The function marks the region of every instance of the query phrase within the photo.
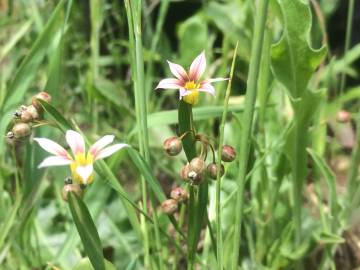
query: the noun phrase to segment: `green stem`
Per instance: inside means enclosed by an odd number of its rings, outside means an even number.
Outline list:
[[[223,242],[222,238],[221,207],[221,177],[220,173],[221,169],[221,159],[218,157],[221,157],[221,153],[224,140],[225,123],[228,110],[228,104],[230,96],[231,91],[231,87],[233,75],[235,64],[236,55],[237,55],[238,44],[237,42],[235,49],[232,62],[230,74],[230,78],[228,83],[225,95],[224,104],[224,108],[223,112],[220,126],[218,151],[217,170],[216,194],[215,200],[216,216],[216,248],[217,246],[216,254],[218,266],[218,269],[223,269],[222,250]]]
[[[131,63],[134,86],[136,117],[139,124],[139,133],[138,131],[140,153],[144,156],[146,161],[150,166],[149,140],[148,136],[147,119],[147,107],[144,74],[144,66],[142,40],[141,25],[142,10],[141,9],[143,1],[139,0],[132,2],[125,0],[129,27],[130,44],[131,44],[130,48],[135,48],[135,51],[131,52]],[[151,269],[150,244],[149,236],[150,232],[145,219],[142,219],[142,223],[144,239],[145,255],[145,265],[147,269]],[[155,234],[155,241],[156,249],[160,252],[160,256],[158,256],[159,262],[159,267],[161,270],[163,266],[162,257],[162,247],[160,237],[158,219],[156,211],[153,214]],[[142,201],[144,211],[147,211],[148,196],[147,195],[147,187],[145,179],[142,177],[141,181]],[[150,192],[150,200],[153,207],[155,209],[155,199],[152,192]]]
[[[258,13],[256,17],[254,35],[249,70],[249,75],[247,85],[247,89],[245,101],[245,108],[243,116],[243,127],[241,135],[239,154],[239,170],[237,180],[238,187],[235,211],[236,209],[235,220],[235,227],[233,245],[232,269],[234,270],[238,268],[238,264],[240,244],[240,238],[241,226],[243,211],[243,204],[244,190],[250,147],[250,143],[253,117],[255,106],[259,69],[261,58],[265,26],[266,19],[269,0],[260,0],[259,3]]]
[[[347,25],[346,29],[345,44],[344,56],[345,58],[350,47],[351,38],[352,30],[352,24],[354,12],[354,5],[355,1],[353,0],[349,0],[348,3]],[[340,93],[342,94],[344,90],[346,82],[346,76],[344,70],[341,75]]]
[[[354,206],[357,191],[358,189],[358,185],[357,181],[358,177],[358,169],[360,165],[360,112],[358,112],[357,117],[357,121],[356,126],[357,130],[356,137],[356,142],[355,147],[352,152],[352,155],[350,167],[347,179],[348,208],[350,211],[350,209],[354,209],[355,205]],[[352,213],[348,213],[348,217],[349,219],[349,215]]]
[[[206,181],[198,187],[194,186],[190,186],[189,189],[190,196],[189,200],[188,223],[188,269],[194,269],[194,261],[195,263],[197,245],[199,238],[202,224],[207,213],[208,184]],[[193,132],[186,132],[194,129],[193,123],[192,106],[181,100],[179,104],[178,117],[179,115],[179,133],[182,134],[187,133],[182,139],[184,151],[189,162],[197,156],[195,145],[195,137]]]

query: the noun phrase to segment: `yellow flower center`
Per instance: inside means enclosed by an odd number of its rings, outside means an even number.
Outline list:
[[[84,153],[80,153],[76,155],[74,160],[70,165],[72,176],[74,181],[81,184],[88,184],[92,182],[94,174],[93,173],[87,178],[89,179],[83,179],[83,177],[78,174],[77,169],[79,167],[85,167],[89,165],[92,165],[94,161],[94,156],[89,153],[88,152],[87,157]]]
[[[185,85],[185,89],[189,91],[191,91],[191,93],[183,97],[183,100],[187,103],[193,105],[197,104],[198,103],[198,99],[199,93],[197,89],[201,86],[193,81],[188,81]]]

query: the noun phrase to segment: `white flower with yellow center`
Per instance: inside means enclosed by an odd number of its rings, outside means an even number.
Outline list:
[[[52,140],[45,138],[33,138],[45,150],[54,155],[44,159],[37,168],[53,166],[57,166],[70,165],[72,176],[74,181],[81,184],[88,184],[92,182],[94,174],[93,163],[98,160],[108,157],[124,147],[129,145],[121,143],[106,147],[113,142],[115,135],[107,135],[101,138],[90,147],[88,152],[85,151],[85,143],[83,137],[77,132],[69,129],[66,133],[66,140],[72,151],[72,156],[61,146]]]
[[[200,81],[201,77],[205,71],[206,67],[206,61],[205,54],[203,51],[200,55],[195,58],[190,67],[189,72],[186,72],[184,68],[177,64],[167,61],[169,65],[171,73],[177,78],[167,78],[160,81],[156,88],[157,89],[179,89],[179,98],[184,100],[187,103],[193,105],[197,103],[198,101],[199,92],[206,92],[214,96],[215,96],[215,90],[211,83],[214,82],[228,80],[225,78],[218,78],[208,79]]]

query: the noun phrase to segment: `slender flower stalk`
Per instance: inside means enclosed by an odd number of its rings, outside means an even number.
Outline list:
[[[199,97],[199,92],[205,92],[215,96],[215,90],[211,83],[221,81],[227,80],[227,78],[217,78],[201,80],[200,79],[204,73],[206,68],[206,60],[204,50],[193,61],[188,72],[180,65],[167,61],[171,72],[176,78],[166,78],[160,81],[156,88],[157,89],[179,89],[179,100],[183,99],[187,103],[193,105],[197,104]]]
[[[113,142],[115,135],[107,135],[101,138],[90,147],[87,153],[86,152],[84,138],[77,132],[69,129],[66,133],[66,140],[72,151],[72,156],[61,146],[52,140],[45,138],[34,138],[35,141],[46,151],[52,154],[52,156],[47,157],[39,164],[38,168],[57,166],[69,165],[71,170],[72,176],[74,181],[80,184],[90,184],[93,180],[94,172],[93,165],[95,161],[108,157],[128,145],[123,143],[107,146]]]
[[[243,116],[243,128],[241,133],[239,157],[239,168],[237,180],[238,186],[236,203],[235,210],[236,208],[235,219],[235,228],[233,240],[233,253],[231,267],[233,270],[238,269],[238,264],[240,245],[240,237],[242,221],[243,209],[244,191],[250,148],[249,140],[250,141],[255,105],[258,79],[260,62],[262,53],[263,41],[269,0],[260,0],[259,3],[258,13],[255,22],[255,28],[252,48],[246,94],[245,101],[245,108]]]

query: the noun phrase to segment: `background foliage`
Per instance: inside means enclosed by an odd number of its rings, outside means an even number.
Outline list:
[[[258,1],[248,0],[208,1],[124,1],[96,0],[84,1],[0,0],[0,133],[5,135],[11,125],[12,113],[22,104],[28,104],[35,93],[46,89],[52,96],[51,108],[44,104],[47,119],[58,123],[61,129],[45,126],[33,128],[33,135],[52,138],[65,146],[63,131],[71,127],[79,127],[91,143],[104,134],[115,134],[117,141],[129,143],[134,147],[122,152],[99,164],[94,182],[78,206],[88,208],[96,226],[78,224],[60,195],[69,168],[40,170],[36,167],[46,154],[30,140],[25,139],[14,146],[8,145],[4,139],[0,143],[0,269],[89,269],[89,262],[81,259],[86,255],[75,225],[88,227],[92,236],[97,228],[106,261],[106,269],[140,269],[148,267],[155,269],[183,269],[187,266],[185,244],[167,217],[158,212],[158,223],[147,222],[149,248],[144,247],[143,232],[144,216],[137,210],[147,203],[143,188],[146,183],[155,196],[154,204],[148,203],[151,219],[159,203],[169,194],[172,187],[183,184],[178,174],[186,159],[183,153],[180,159],[167,157],[161,148],[163,140],[178,133],[177,118],[178,96],[174,91],[153,91],[159,79],[170,76],[166,59],[188,67],[195,56],[205,49],[208,64],[206,77],[228,77],[236,43],[239,42],[225,128],[224,142],[240,149],[239,133],[244,125],[243,112]],[[244,193],[239,265],[244,269],[290,269],[307,266],[311,269],[353,269],[360,266],[358,220],[359,195],[358,191],[359,137],[356,133],[356,119],[360,123],[359,104],[360,90],[358,76],[360,51],[358,26],[359,16],[359,1],[355,3],[352,35],[346,34],[349,1],[327,0],[271,0],[266,23],[257,92],[257,98]],[[221,183],[222,234],[223,238],[222,255],[225,268],[230,268],[233,245],[238,168],[239,162],[226,165],[226,174]],[[217,97],[201,95],[200,102],[194,109],[194,119],[198,131],[214,138],[217,144],[227,82],[216,84]],[[204,269],[216,269],[216,249],[209,226],[203,225],[195,264]],[[212,181],[209,185],[208,215],[210,225],[216,226],[216,184]],[[336,118],[340,108],[351,112],[352,120],[341,124]],[[140,118],[134,106],[137,97],[147,117]],[[138,130],[149,140],[148,154],[145,140],[138,142]],[[161,230],[160,236],[155,236],[154,227]],[[135,5],[135,11],[129,13],[129,5]],[[71,200],[75,210],[77,200],[74,196]],[[143,57],[144,67],[135,60]],[[134,33],[128,26],[134,20]],[[186,224],[180,230],[187,233]],[[99,243],[95,239],[94,250]]]

